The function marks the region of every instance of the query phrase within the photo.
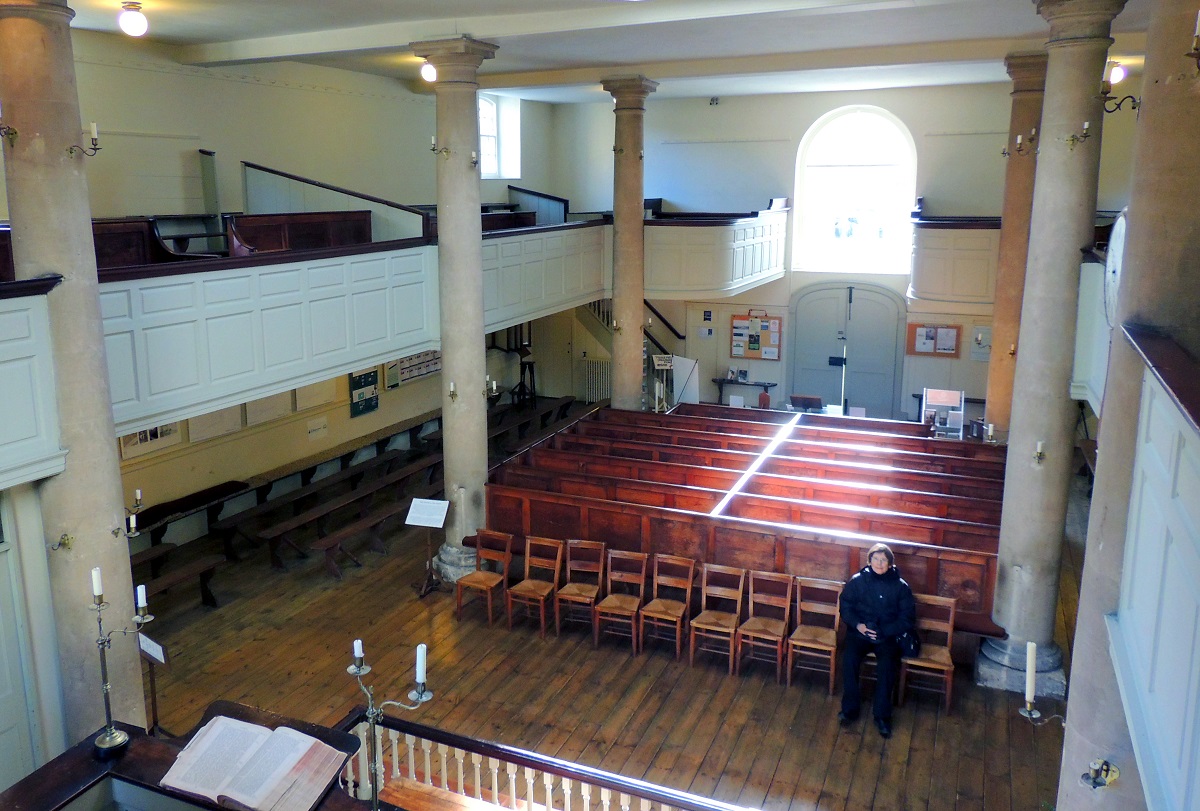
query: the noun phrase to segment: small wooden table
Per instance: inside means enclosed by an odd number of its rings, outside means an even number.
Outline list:
[[[741,381],[724,378],[715,377],[710,380],[718,386],[718,404],[723,404],[723,389],[725,385],[732,385],[754,387],[760,387],[764,392],[769,394],[770,389],[778,385],[776,382],[752,381]]]

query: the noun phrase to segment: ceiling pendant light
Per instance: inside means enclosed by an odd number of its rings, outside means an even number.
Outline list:
[[[139,37],[145,34],[148,29],[148,20],[142,11],[140,2],[123,2],[121,11],[118,16],[118,24],[122,31],[130,36]]]
[[[427,82],[435,82],[437,78],[437,72],[436,67],[426,60],[420,68],[420,76]]]

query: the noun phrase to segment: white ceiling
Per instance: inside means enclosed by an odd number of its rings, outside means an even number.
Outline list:
[[[481,67],[481,86],[531,99],[564,102],[605,99],[597,83],[606,76],[640,73],[659,82],[657,97],[702,97],[1006,81],[1002,58],[1012,51],[1037,49],[1049,30],[1030,0],[335,0],[145,0],[143,7],[151,25],[147,38],[178,47],[178,59],[192,65],[222,65],[291,60],[393,77],[427,90],[415,75],[420,63],[407,47],[410,42],[467,35],[499,45],[496,56]],[[1154,0],[1131,0],[1113,26],[1119,40],[1112,53],[1119,57],[1138,57]],[[77,28],[115,32],[120,0],[70,0]]]

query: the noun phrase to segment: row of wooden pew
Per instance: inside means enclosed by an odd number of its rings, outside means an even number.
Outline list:
[[[634,655],[643,650],[648,637],[671,641],[678,660],[686,644],[690,664],[694,666],[697,651],[715,653],[727,659],[729,675],[736,675],[746,659],[761,659],[774,664],[777,682],[785,676],[789,687],[796,668],[827,673],[829,694],[833,694],[837,680],[842,582],[712,564],[670,554],[621,551],[595,540],[560,540],[530,536],[524,539],[524,578],[513,584],[509,581],[516,540],[512,534],[480,529],[474,538],[478,569],[457,581],[455,614],[461,622],[465,594],[476,591],[484,595],[489,626],[492,622],[493,594],[502,593],[510,630],[517,606],[538,614],[539,632],[544,638],[548,611],[553,609],[556,632],[561,633],[563,621],[580,620],[590,627],[595,647],[603,634],[613,633],[629,637]],[[909,681],[915,687],[944,693],[946,710],[950,710],[954,667],[950,653],[956,608],[955,599],[922,594],[918,601],[918,632],[924,643],[921,655],[902,662],[900,677],[901,697]]]
[[[929,438],[920,424],[814,415],[688,404],[666,415],[604,409],[493,470],[487,490],[487,528],[523,537],[604,538],[610,548],[633,552],[674,554],[706,563],[842,582],[865,563],[866,552],[875,541],[891,542],[900,568],[916,592],[956,598],[960,630],[976,634],[1003,635],[991,619],[996,573],[1005,447],[975,442]]]

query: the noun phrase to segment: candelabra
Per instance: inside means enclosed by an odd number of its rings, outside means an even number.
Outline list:
[[[1073,133],[1061,139],[1068,144],[1069,149],[1073,151],[1076,145],[1086,140],[1090,137],[1090,122],[1085,121],[1080,134]]]
[[[426,645],[422,643],[417,646],[416,661],[416,681],[415,688],[407,694],[411,704],[399,701],[389,700],[375,705],[373,697],[373,687],[366,686],[361,679],[372,670],[365,662],[362,641],[357,639],[353,643],[353,662],[347,669],[348,674],[354,676],[367,701],[366,715],[368,723],[368,778],[370,786],[372,811],[379,811],[379,785],[382,766],[376,744],[376,728],[384,713],[386,707],[393,706],[408,710],[416,710],[424,703],[433,699],[433,693],[426,688]]]
[[[154,619],[153,615],[148,613],[145,586],[139,586],[137,592],[137,613],[131,620],[135,627],[131,630],[127,627],[104,632],[103,613],[109,605],[104,599],[100,576],[100,568],[92,569],[93,605],[89,607],[96,612],[98,629],[96,643],[99,651],[103,700],[105,713],[105,728],[96,738],[93,744],[95,755],[103,760],[110,758],[122,751],[129,741],[128,733],[116,728],[113,721],[110,697],[111,686],[109,679],[107,663],[107,650],[111,647],[113,634],[125,635],[139,633],[142,627]]]
[[[67,148],[68,155],[73,157],[77,152],[89,157],[95,155],[102,149],[98,144],[98,130],[96,124],[92,122],[91,126],[90,149],[76,144]]]
[[[136,537],[140,534],[137,528],[137,515],[143,510],[142,493],[141,489],[135,489],[135,499],[133,505],[124,509],[127,517],[127,528],[126,537],[131,538]]]
[[[1037,128],[1032,128],[1027,139],[1021,134],[1017,135],[1015,141],[1015,148],[1010,151],[1006,146],[1001,150],[1001,155],[1006,158],[1010,157],[1012,154],[1021,155],[1029,154],[1035,151],[1034,148],[1037,138]]]

